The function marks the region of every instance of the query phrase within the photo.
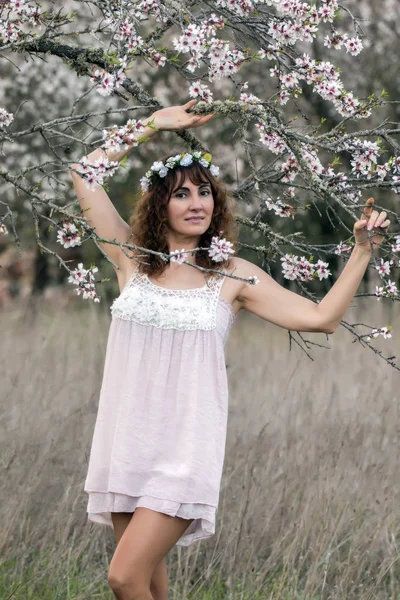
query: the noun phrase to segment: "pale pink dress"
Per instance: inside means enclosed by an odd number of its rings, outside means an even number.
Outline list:
[[[84,491],[88,493],[87,513],[90,521],[113,527],[111,512],[134,512],[136,507],[145,507],[170,515],[194,520],[177,542],[180,547],[214,535],[225,451],[228,408],[228,390],[224,347],[235,316],[232,305],[219,296],[225,277],[215,275],[201,288],[185,290],[171,290],[155,284],[137,269],[111,307],[112,317],[107,345],[103,378]]]

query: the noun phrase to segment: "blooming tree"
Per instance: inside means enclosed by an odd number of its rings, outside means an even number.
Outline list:
[[[48,154],[44,160],[19,170],[3,150],[4,161],[0,165],[0,178],[16,195],[1,200],[0,232],[13,235],[19,243],[16,209],[21,192],[27,197],[37,242],[42,251],[53,255],[69,273],[69,280],[84,298],[100,301],[96,291],[96,264],[85,269],[82,262],[72,271],[60,255],[42,242],[39,224],[44,219],[54,227],[57,242],[65,248],[79,246],[87,240],[118,243],[100,238],[87,224],[85,216],[59,200],[61,173],[67,173],[70,164],[57,148],[84,143],[74,128],[83,123],[90,130],[96,130],[91,121],[107,114],[114,99],[135,100],[139,105],[115,110],[122,114],[145,107],[155,110],[163,105],[146,84],[142,65],[163,77],[177,78],[188,95],[199,100],[194,111],[200,114],[214,113],[233,122],[248,174],[232,192],[237,199],[254,207],[253,216],[236,216],[242,226],[261,233],[266,243],[250,247],[267,263],[280,260],[283,277],[296,283],[303,294],[314,299],[306,283],[331,277],[329,255],[341,255],[345,262],[354,245],[354,236],[338,214],[339,209],[355,220],[364,205],[363,191],[383,190],[397,198],[400,188],[400,158],[395,137],[399,130],[397,124],[387,120],[379,121],[378,111],[394,101],[379,91],[362,98],[351,87],[352,78],[335,67],[335,53],[354,61],[364,50],[366,36],[360,17],[338,0],[216,0],[212,5],[158,0],[72,1],[75,10],[44,8],[39,2],[20,0],[0,0],[0,47],[2,56],[12,63],[13,53],[28,57],[56,57],[62,67],[82,78],[86,85],[70,113],[48,120],[34,121],[19,125],[19,112],[23,117],[24,107],[8,105],[6,96],[0,109],[0,141],[9,151],[30,135],[41,136],[47,142]],[[297,234],[283,235],[267,223],[269,215],[294,221],[301,211],[306,212],[311,205],[325,205],[349,232],[348,238],[315,247]],[[399,300],[396,282],[399,265],[400,233],[387,233],[378,258],[373,250],[371,266],[382,280],[373,297]],[[125,125],[102,128],[102,146],[116,151],[141,142],[142,120],[129,118]],[[93,189],[121,171],[121,164],[104,159],[91,163],[84,159],[79,162],[88,189]],[[390,328],[341,322],[359,341],[376,351],[370,343],[376,336],[391,337]],[[306,95],[321,99],[336,114],[335,124],[328,127],[311,112],[306,115],[303,100]],[[233,253],[229,240],[214,237],[209,252],[216,264]],[[186,130],[175,132],[192,152],[207,151],[203,143]],[[96,110],[78,112],[78,102],[89,93],[97,97]],[[317,60],[311,51],[317,39],[332,60]],[[267,81],[272,93],[255,95],[254,66],[258,81]],[[184,249],[162,258],[184,262]],[[397,212],[384,207],[394,223],[399,223]],[[85,41],[86,34],[96,41],[94,48]],[[81,17],[83,6],[90,7],[89,16]],[[51,183],[43,194],[38,190],[46,181]],[[292,252],[282,252],[282,245],[290,245]],[[395,367],[391,356],[385,360]],[[248,284],[258,284],[254,276]],[[131,68],[135,77],[126,75]]]

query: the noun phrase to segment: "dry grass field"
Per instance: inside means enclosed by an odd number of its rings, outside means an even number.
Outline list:
[[[225,462],[215,536],[186,548],[174,548],[168,555],[171,600],[262,599],[284,600],[351,599],[364,600],[400,599],[400,374],[369,350],[361,347],[343,327],[327,338],[324,334],[301,334],[306,338],[324,347],[310,346],[311,361],[296,343],[289,352],[288,333],[243,311],[234,324],[226,348],[230,396],[230,410]],[[24,308],[4,309],[0,317],[1,334],[1,540],[0,598],[4,599],[113,599],[107,583],[107,570],[115,545],[111,529],[87,522],[84,483],[101,382],[109,321],[108,307],[80,300],[74,308],[57,311],[42,303],[35,312]],[[400,320],[397,303],[356,300],[345,316],[349,322],[363,321],[374,326],[393,324],[393,339],[377,338],[372,344],[400,365]]]

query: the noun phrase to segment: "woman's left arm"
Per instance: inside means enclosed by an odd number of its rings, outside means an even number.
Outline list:
[[[256,285],[245,284],[241,290],[239,300],[243,308],[267,320],[287,329],[296,331],[333,333],[336,329],[356,292],[367,268],[372,254],[371,245],[376,246],[382,242],[383,236],[379,235],[379,231],[387,230],[390,224],[390,220],[385,220],[386,212],[379,213],[372,210],[374,199],[369,198],[363,212],[361,219],[354,224],[355,246],[348,261],[339,277],[330,290],[318,304],[283,287],[261,269],[248,261],[237,258],[240,276],[247,278],[254,275],[260,280]],[[369,230],[373,229],[378,232],[369,240],[367,232],[367,225]]]

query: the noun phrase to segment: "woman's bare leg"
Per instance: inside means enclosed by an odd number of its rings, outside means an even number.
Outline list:
[[[159,563],[155,569],[151,578],[150,590],[154,600],[168,600],[168,574],[167,570],[166,557],[164,557]],[[117,544],[117,546],[132,517],[133,513],[111,513],[114,527],[114,532]]]
[[[109,584],[118,600],[153,600],[150,588],[152,576],[158,565],[180,538],[193,521],[193,519],[183,519],[179,517],[175,517],[143,507],[138,507],[131,518],[118,544],[110,564],[108,576]]]

